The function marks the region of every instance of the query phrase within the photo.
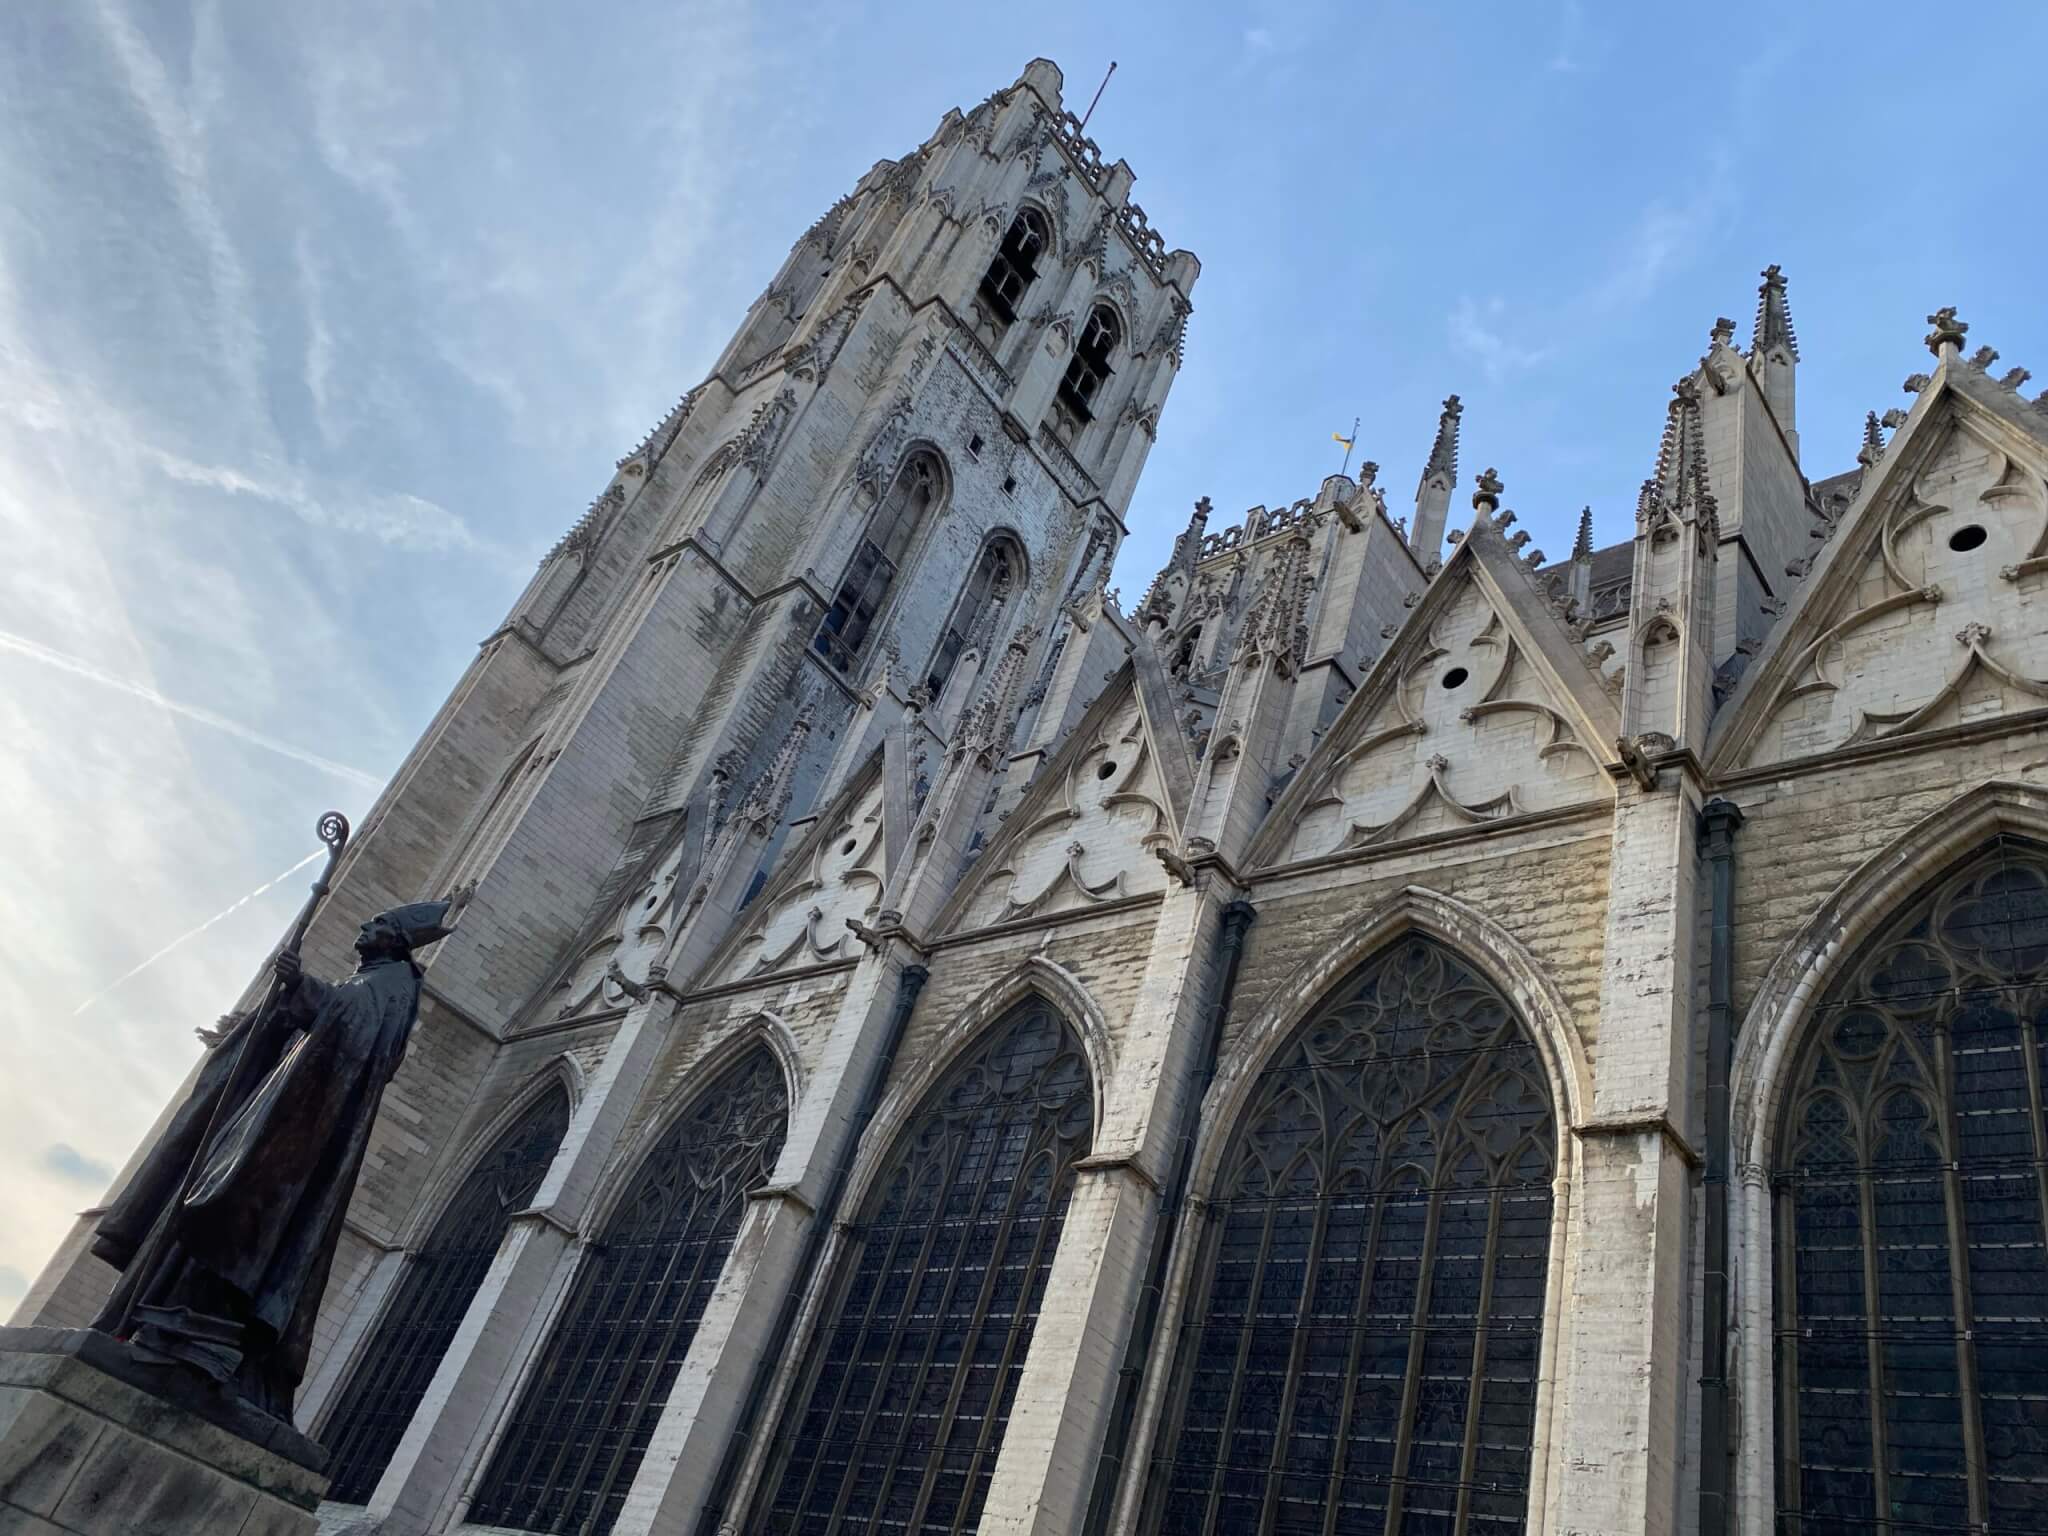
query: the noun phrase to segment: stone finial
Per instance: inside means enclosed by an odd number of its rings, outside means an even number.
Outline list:
[[[1638,501],[1638,522],[1644,528],[1660,523],[1667,514],[1689,511],[1709,526],[1717,522],[1716,502],[1709,488],[1699,390],[1695,378],[1689,374],[1675,383],[1653,477],[1645,482]]]
[[[1874,410],[1867,414],[1863,435],[1863,440],[1857,455],[1857,462],[1866,469],[1875,465],[1882,457],[1885,447],[1880,418]]]
[[[1736,326],[1736,322],[1730,317],[1716,317],[1710,332],[1710,347],[1732,346]]]
[[[1786,281],[1779,265],[1774,263],[1763,270],[1753,331],[1752,353],[1760,353],[1781,346],[1795,362],[1800,358],[1786,295]]]
[[[1477,477],[1472,503],[1476,511],[1483,516],[1491,516],[1498,507],[1505,486],[1494,468],[1488,467]]]
[[[1582,509],[1571,557],[1574,562],[1590,562],[1593,555],[1593,518],[1591,509],[1589,505]]]
[[[1928,316],[1927,321],[1931,329],[1924,342],[1937,359],[1946,359],[1949,355],[1957,354],[1969,328],[1967,323],[1958,320],[1956,306],[1944,306]]]
[[[1167,589],[1169,581],[1177,573],[1182,577],[1183,594],[1191,588],[1196,567],[1199,563],[1207,522],[1214,507],[1209,497],[1203,495],[1194,505],[1188,525],[1176,539],[1168,560],[1155,577],[1133,617],[1142,625],[1170,626],[1173,620],[1172,603]]]
[[[1986,345],[1978,348],[1967,360],[1970,367],[1979,372],[1986,372],[1998,359],[2000,355],[1993,347]]]
[[[1372,490],[1374,486],[1379,467],[1375,461],[1367,460],[1361,462],[1359,469],[1358,482],[1361,490]]]
[[[2002,387],[2015,392],[2032,378],[2031,371],[2023,367],[2013,367],[1997,381]]]
[[[1443,403],[1438,429],[1424,471],[1424,480],[1433,475],[1442,475],[1448,484],[1454,484],[1456,479],[1462,404],[1459,396],[1455,393],[1448,396]]]

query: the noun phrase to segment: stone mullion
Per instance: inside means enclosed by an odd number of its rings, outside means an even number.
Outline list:
[[[1858,1190],[1865,1297],[1865,1329],[1867,1342],[1867,1369],[1871,1387],[1869,1409],[1872,1440],[1872,1459],[1878,1530],[1891,1530],[1887,1461],[1887,1443],[1884,1404],[1883,1325],[1876,1256],[1878,1237],[1875,1212],[1874,1173],[1865,1153],[1865,1163],[1858,1173]]]
[[[976,1446],[965,1477],[963,1507],[972,1496],[973,1486],[980,1467],[990,1452],[989,1439],[1006,1378],[1017,1350],[1018,1324],[1014,1318],[1009,1329],[1003,1356],[994,1379],[987,1411],[977,1437]],[[1046,1246],[1054,1221],[1050,1203],[1046,1215],[1040,1219],[1031,1249],[1030,1266],[1020,1298],[1029,1290],[1030,1278],[1043,1258],[1047,1263]],[[936,1458],[926,1477],[910,1529],[916,1529],[922,1522],[940,1466]],[[945,1410],[945,1422],[951,1422],[967,1377],[965,1355]],[[1066,1210],[1071,1207],[1072,1183],[1068,1187],[1068,1206],[1061,1208],[1057,1224],[1059,1231],[1064,1231]],[[985,1323],[988,1291],[985,1287],[979,1308],[981,1323]],[[1000,1270],[1000,1257],[990,1268],[991,1287]],[[955,1513],[952,1529],[958,1533],[960,1512]],[[1056,1171],[1052,1198],[1058,1198],[1058,1177]],[[1052,1144],[1052,1154],[1057,1161],[1057,1137]],[[1014,1226],[1013,1214],[1008,1220]]]
[[[862,1413],[860,1429],[849,1452],[849,1461],[828,1522],[828,1530],[837,1530],[845,1519],[847,1503],[855,1483],[854,1473],[861,1450],[867,1445],[889,1373],[897,1361],[904,1330],[908,1323],[942,1223],[946,1197],[973,1141],[971,1134],[963,1138],[940,1183],[933,1220],[927,1224],[919,1242],[916,1262],[891,1334],[890,1348],[876,1375],[876,1389]],[[888,1466],[892,1472],[901,1447],[899,1441]],[[835,1407],[835,1419],[845,1391],[843,1386]],[[885,1496],[887,1479],[885,1474],[878,1497]]]
[[[1462,1447],[1454,1531],[1460,1533],[1467,1531],[1485,1382],[1485,1367],[1491,1302],[1497,1264],[1503,1188],[1497,1183],[1490,1192],[1488,1228],[1483,1253],[1480,1290],[1475,1321],[1472,1373],[1469,1386],[1464,1443]]]
[[[961,1360],[956,1366],[934,1434],[933,1459],[924,1470],[905,1530],[919,1530],[935,1478],[938,1454],[942,1451],[945,1427],[953,1420],[964,1378],[970,1342],[985,1323],[989,1298],[999,1274],[1002,1249],[1012,1225],[1024,1182],[1022,1176],[1031,1161],[1032,1128],[1024,1127],[1025,1149],[1000,1216],[987,1267],[976,1290],[973,1312],[963,1339]],[[949,1307],[961,1284],[972,1232],[980,1218],[999,1164],[1005,1124],[999,1121],[988,1168],[976,1189],[971,1217],[950,1265],[945,1292],[935,1316],[934,1326],[906,1404],[905,1421],[881,1485],[885,1491],[902,1466],[913,1411],[929,1374]]]
[[[1215,1531],[1222,1482],[1230,1471],[1229,1460],[1243,1388],[1246,1360],[1254,1330],[1258,1304],[1263,1292],[1263,1274],[1270,1254],[1276,1207],[1269,1203],[1265,1212],[1254,1284],[1247,1293],[1247,1309],[1240,1332],[1230,1394],[1222,1420],[1216,1459],[1203,1525],[1203,1531]],[[1229,1217],[1225,1214],[1224,1225],[1227,1231]]]
[[[1777,1455],[1783,1497],[1800,1501],[1787,1536],[1799,1536],[1804,1520],[1799,1438],[1800,1411],[1798,1345],[1800,1336],[1797,1285],[1795,1196],[1789,1187],[1781,1186],[1770,1192],[1779,1232],[1775,1248],[1777,1268],[1777,1318],[1779,1408],[1777,1426],[1780,1439]],[[1867,1351],[1874,1353],[1876,1343],[1869,1330],[1867,1298],[1864,1335]]]
[[[1194,1249],[1192,1268],[1187,1270],[1191,1292],[1176,1323],[1182,1335],[1166,1353],[1170,1377],[1157,1419],[1157,1427],[1184,1424],[1188,1399],[1192,1392],[1201,1346],[1198,1338],[1191,1341],[1189,1327],[1206,1336],[1208,1311],[1215,1278],[1215,1264],[1210,1260],[1213,1247],[1221,1241],[1221,1228],[1214,1203],[1191,1194],[1188,1204],[1188,1228],[1185,1234]],[[1156,1512],[1162,1509],[1171,1490],[1173,1461],[1163,1474],[1155,1471],[1160,1454],[1156,1437],[1151,1443],[1148,1468],[1141,1481],[1145,1489],[1159,1487],[1157,1495],[1149,1499],[1140,1494],[1136,1513],[1143,1513],[1148,1506]],[[1183,1371],[1180,1363],[1184,1354],[1188,1364]]]
[[[1427,1337],[1427,1319],[1433,1285],[1433,1274],[1442,1198],[1442,1189],[1432,1186],[1421,1248],[1416,1291],[1410,1325],[1410,1351],[1405,1373],[1402,1402],[1390,1478],[1384,1528],[1387,1536],[1400,1536],[1407,1481],[1407,1464],[1412,1451],[1413,1427]],[[1435,1164],[1438,1178],[1442,1176],[1441,1147]]]
[[[674,1346],[690,1293],[702,1275],[704,1266],[717,1247],[715,1224],[700,1246],[689,1275],[677,1291],[677,1308],[666,1326],[660,1344],[650,1358],[651,1367],[645,1384],[630,1409],[621,1414],[621,1400],[626,1378],[623,1374],[602,1423],[616,1426],[627,1440],[657,1386],[664,1361]],[[616,1480],[628,1446],[622,1441],[596,1497],[601,1503]],[[673,1244],[671,1260],[654,1295],[657,1299],[669,1288],[684,1245],[682,1239]],[[693,1205],[689,1219],[682,1226],[685,1238],[692,1231],[699,1207]],[[744,1201],[744,1192],[729,1193],[727,1198]]]
[[[548,1483],[565,1491],[574,1503],[573,1491],[588,1474],[597,1455],[605,1427],[615,1424],[619,1401],[625,1386],[626,1374],[624,1368],[601,1413],[592,1422],[593,1431],[577,1460],[575,1476],[566,1484],[562,1482],[564,1460],[572,1449],[565,1442],[548,1474]],[[663,1246],[667,1249],[665,1261],[661,1262],[660,1278],[646,1293],[650,1310],[673,1272],[680,1255],[680,1242],[667,1243],[671,1224],[665,1218],[656,1241],[647,1245],[639,1271],[643,1278]],[[604,1368],[624,1353],[630,1358],[633,1331],[624,1325],[604,1330],[604,1347],[595,1368],[584,1366],[593,1382],[602,1378]],[[629,1296],[638,1295],[645,1279],[636,1280]],[[550,1424],[557,1422],[557,1415],[551,1415]]]
[[[1325,1536],[1335,1536],[1341,1504],[1341,1489],[1349,1450],[1350,1434],[1356,1403],[1358,1370],[1367,1332],[1367,1317],[1383,1231],[1386,1203],[1383,1193],[1377,1190],[1368,1196],[1372,1212],[1360,1274],[1359,1291],[1354,1302],[1350,1345],[1348,1351],[1343,1400],[1338,1419],[1338,1439],[1329,1484],[1329,1505],[1324,1526]]]
[[[1289,1355],[1288,1371],[1276,1419],[1275,1442],[1267,1470],[1268,1484],[1261,1511],[1260,1536],[1271,1536],[1277,1516],[1277,1483],[1285,1475],[1291,1422],[1298,1400],[1309,1329],[1306,1321],[1314,1290],[1314,1278],[1324,1249],[1327,1232],[1328,1206],[1320,1191],[1323,1180],[1319,1179],[1311,1238],[1295,1313],[1295,1335]]]
[[[2048,1244],[2048,1121],[2044,1121],[2044,1099],[2038,1035],[2034,1018],[2023,1014],[2020,1018],[2024,1068],[2027,1082],[2029,1118],[2034,1150],[2032,1163],[2039,1215],[2044,1244]]]
[[[1970,1519],[1977,1528],[1985,1528],[1988,1517],[1988,1483],[1972,1323],[1974,1315],[1968,1268],[1969,1250],[1959,1166],[1960,1148],[1953,1113],[1955,1083],[1950,1012],[1944,1011],[1937,1018],[1935,1046],[1937,1085],[1935,1108],[1945,1156],[1943,1174],[1945,1214],[1949,1243],[1953,1339],[1958,1377],[1959,1413],[1963,1434]]]

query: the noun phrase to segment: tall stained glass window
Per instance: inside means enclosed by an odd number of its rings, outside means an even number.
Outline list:
[[[1016,1007],[933,1089],[892,1148],[852,1231],[777,1444],[750,1530],[787,1536],[861,1532],[969,1533],[977,1525],[1043,1296],[1071,1188],[1073,1164],[1090,1148],[1093,1122],[1092,1083],[1079,1040],[1051,1005],[1032,997]]]
[[[783,1072],[773,1053],[761,1045],[721,1075],[657,1142],[578,1270],[562,1313],[481,1482],[470,1521],[539,1532],[600,1536],[615,1523],[734,1239],[749,1192],[767,1182],[785,1138],[788,1106]]]
[[[535,1101],[497,1140],[461,1186],[420,1250],[408,1259],[391,1302],[362,1361],[358,1364],[322,1435],[332,1457],[329,1500],[356,1505],[368,1502],[500,1246],[511,1216],[530,1202],[557,1150],[568,1123],[570,1107],[566,1089],[558,1085]]]
[[[1403,938],[1343,981],[1260,1072],[1225,1154],[1180,1326],[1167,1405],[1149,1473],[1143,1530],[1163,1536],[1519,1532],[1525,1527],[1557,1133],[1546,1077],[1532,1041],[1498,988],[1442,945],[1420,935]]]
[[[2003,839],[1910,900],[1852,961],[1815,1009],[1792,1070],[1774,1170],[1779,1458],[1777,1498],[1781,1532],[2037,1532],[2048,1528],[2048,1147],[2042,1089],[2048,1054],[2048,849]]]

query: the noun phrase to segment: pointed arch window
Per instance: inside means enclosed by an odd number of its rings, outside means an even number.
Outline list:
[[[813,648],[840,672],[850,672],[870,632],[886,606],[889,593],[918,529],[941,499],[944,476],[934,455],[920,452],[907,459],[871,517],[815,637]]]
[[[538,1532],[599,1536],[613,1528],[736,1234],[748,1194],[766,1183],[785,1138],[788,1105],[783,1072],[771,1050],[761,1044],[727,1070],[655,1144],[577,1271],[561,1315],[482,1480],[470,1516],[472,1522]]]
[[[567,1130],[570,1108],[568,1090],[559,1083],[542,1095],[497,1139],[458,1190],[419,1251],[410,1257],[371,1345],[329,1417],[322,1438],[332,1455],[329,1500],[350,1505],[368,1502],[500,1246],[512,1215],[531,1202]]]
[[[1089,314],[1058,389],[1059,403],[1080,423],[1091,421],[1101,389],[1113,372],[1110,360],[1121,339],[1121,327],[1114,312],[1105,305],[1097,305]]]
[[[1181,1324],[1165,1413],[1148,1478],[1144,1532],[1220,1536],[1274,1532],[1343,1536],[1522,1531],[1525,1527],[1557,1134],[1547,1079],[1533,1043],[1500,990],[1446,947],[1418,934],[1401,940],[1342,982],[1259,1074],[1222,1162]]]
[[[1044,217],[1035,208],[1020,209],[1003,238],[979,286],[979,296],[1001,328],[1014,322],[1025,295],[1038,275],[1038,263],[1049,244],[1049,231]]]
[[[1007,1013],[926,1097],[891,1149],[851,1232],[771,1459],[752,1528],[782,1536],[825,1536],[881,1530],[960,1536],[976,1530],[1042,1299],[1071,1189],[1074,1165],[1090,1148],[1093,1118],[1092,1081],[1078,1037],[1049,1003],[1032,996]]]
[[[2002,839],[1917,895],[1869,942],[1817,1005],[1793,1068],[1774,1168],[1779,1460],[1777,1498],[1780,1531],[2041,1530],[2048,1521],[2048,1404],[2042,1390],[2048,1352],[2048,1148],[2042,1078],[2048,1070],[2048,848]]]
[[[1016,589],[1024,571],[1023,552],[1015,540],[1005,534],[997,534],[986,543],[969,582],[942,631],[926,681],[932,697],[938,700],[959,658],[972,641],[985,658],[1002,608]]]

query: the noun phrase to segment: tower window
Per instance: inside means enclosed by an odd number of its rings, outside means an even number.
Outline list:
[[[1089,315],[1059,388],[1060,402],[1082,423],[1092,420],[1094,404],[1103,385],[1111,374],[1110,357],[1120,338],[1120,328],[1114,313],[1104,306],[1097,306]]]
[[[897,573],[917,529],[940,495],[941,474],[936,461],[930,454],[917,454],[907,461],[871,518],[814,639],[813,648],[839,671],[850,672],[869,632],[882,611]]]
[[[1048,233],[1044,219],[1036,210],[1027,208],[1018,213],[1004,237],[980,285],[979,293],[1000,324],[1006,326],[1014,321],[1024,296],[1037,276],[1037,261],[1048,245]]]
[[[990,539],[941,636],[926,680],[934,699],[939,697],[960,655],[971,643],[986,656],[1003,606],[1022,570],[1022,553],[1014,541],[1004,534]]]

